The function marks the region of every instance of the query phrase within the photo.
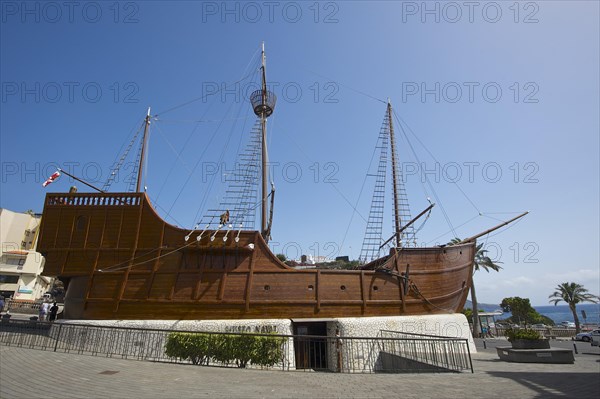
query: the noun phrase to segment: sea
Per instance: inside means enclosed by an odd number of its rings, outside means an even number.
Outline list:
[[[541,314],[548,317],[558,324],[564,321],[574,322],[573,314],[567,305],[549,305],[545,306],[533,306],[536,311]],[[591,324],[600,326],[600,304],[584,303],[586,304],[578,304],[576,308],[579,319],[581,323]],[[479,309],[482,309],[487,312],[492,312],[499,309],[499,305],[487,304],[479,304]],[[495,318],[498,319],[506,319],[512,315],[509,313],[505,313],[502,315]]]

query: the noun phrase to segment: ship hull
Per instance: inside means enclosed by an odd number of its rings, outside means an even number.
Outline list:
[[[475,242],[443,248],[408,248],[396,251],[361,270],[296,270],[285,265],[272,253],[259,233],[255,231],[222,230],[193,231],[178,228],[163,221],[155,211],[144,193],[111,194],[78,193],[74,194],[47,194],[37,250],[47,257],[43,275],[60,278],[66,284],[65,317],[75,319],[186,319],[190,320],[391,316],[454,313],[462,310],[471,284]]]

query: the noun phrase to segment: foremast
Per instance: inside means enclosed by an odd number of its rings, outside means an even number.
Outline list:
[[[149,107],[145,118],[144,129],[141,145],[141,150],[138,168],[136,192],[142,192],[142,180],[143,166],[145,161],[146,151],[148,136],[148,132],[151,118],[150,113],[150,107]]]
[[[392,176],[393,192],[393,200],[394,220],[395,236],[396,248],[400,248],[402,244],[401,237],[401,220],[398,205],[398,192],[397,169],[396,165],[397,161],[394,130],[393,126],[392,109],[391,102],[388,98],[387,109],[387,113],[389,128],[390,139],[391,157]]]
[[[377,146],[380,150],[380,158],[377,170],[375,183],[369,216],[367,223],[359,260],[365,263],[379,257],[382,249],[387,245],[400,249],[409,245],[409,240],[415,241],[415,234],[413,224],[417,218],[412,218],[410,213],[407,195],[404,187],[401,170],[398,166],[398,160],[393,120],[393,112],[391,101],[388,100],[384,119],[381,127]],[[391,177],[392,192],[392,209],[393,235],[388,239],[384,241],[382,231],[385,214],[385,200],[388,195],[389,186],[386,182],[388,176]],[[391,166],[391,176],[388,170]]]

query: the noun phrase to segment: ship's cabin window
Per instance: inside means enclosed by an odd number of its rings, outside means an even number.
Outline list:
[[[80,231],[85,231],[87,226],[87,217],[82,215],[83,216],[78,216],[76,222],[76,230],[82,232]]]
[[[265,291],[269,291],[270,290],[270,286],[269,285],[265,285],[264,288]]]
[[[308,285],[308,291],[313,291],[314,288],[313,285]]]
[[[346,286],[345,285],[341,285],[340,288],[343,292],[344,291],[346,290]]]
[[[373,290],[376,291],[378,290],[378,286],[373,286]]]

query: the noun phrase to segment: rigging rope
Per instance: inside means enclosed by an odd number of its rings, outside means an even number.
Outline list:
[[[400,125],[400,121],[405,125],[408,130],[419,143],[432,158],[432,159],[438,163],[441,163],[437,159],[429,150],[419,138],[412,130],[408,124],[393,110],[396,119]],[[455,184],[455,185],[467,200],[474,208],[478,213],[481,213],[479,209],[460,187],[457,182],[453,181],[451,183]],[[402,127],[403,133],[409,142],[410,143],[403,128]],[[411,143],[411,149],[413,148]],[[418,162],[418,156],[417,159]],[[416,157],[416,152],[415,155]]]
[[[369,165],[365,174],[358,197],[357,196],[356,202],[353,208],[355,209],[357,208],[369,175],[375,155],[377,151],[378,144],[380,140],[379,134],[377,139],[376,144],[373,148],[373,152],[370,160]],[[346,238],[350,228],[353,221],[354,216],[356,212],[353,211],[343,237],[340,247],[340,254],[344,246]]]
[[[198,220],[200,214],[205,207],[207,203],[216,179],[217,174],[215,172],[212,176],[208,186],[207,190],[205,190],[204,195],[197,210],[193,220],[195,224]],[[234,124],[231,129],[230,129],[225,148],[222,151],[219,158],[219,162],[221,162],[225,155],[225,151],[233,135],[236,124]],[[238,118],[231,118],[236,121],[240,119],[244,120],[243,124],[242,131],[243,133],[245,131],[246,123],[246,118],[239,118],[240,115],[242,111],[241,104],[238,109],[237,116]],[[255,80],[260,68],[253,68],[254,72],[246,77],[251,76],[254,78],[251,80]],[[238,153],[239,153],[243,139],[243,134],[242,134],[238,143]],[[226,114],[229,114],[233,106],[233,102],[229,107]],[[217,131],[222,125],[222,120],[218,125]],[[200,159],[202,159],[206,151],[207,146]],[[250,110],[246,109],[246,114],[247,116]],[[217,201],[219,201],[218,199],[221,195],[217,195]]]
[[[108,177],[102,188],[103,191],[108,191],[110,188],[116,177],[118,172],[123,164],[135,142],[136,142],[140,132],[141,132],[144,125],[143,123],[135,133],[127,148],[126,148],[118,162],[115,162],[117,158],[113,162],[114,167]],[[126,140],[122,145],[117,154],[121,153],[121,151],[125,145]]]
[[[447,213],[433,186],[425,174],[425,181],[429,187],[436,201],[439,205],[443,215],[452,231],[456,235],[455,230]],[[406,140],[416,161],[420,164],[420,161],[413,146],[408,137],[400,120],[406,124],[396,113],[395,110],[392,110],[404,137]],[[433,159],[437,161],[430,152],[426,149]],[[408,125],[406,125],[408,129],[412,132],[412,131]],[[426,148],[423,143],[419,141],[424,148]]]
[[[195,102],[202,100],[204,100],[209,96],[217,94],[234,85],[236,85],[242,82],[250,76],[256,72],[254,71],[244,76],[240,79],[230,84],[220,88],[216,91],[188,101],[178,105],[170,108],[155,115],[158,116],[183,107]],[[258,52],[257,50],[250,60],[248,64],[245,69],[246,71],[250,65]]]
[[[157,248],[143,255],[141,255],[130,260],[102,269],[97,270],[100,272],[109,272],[123,270],[132,267],[147,263],[161,258],[169,255],[175,252],[177,252],[193,244],[196,244],[196,241],[192,241],[184,245],[171,251],[148,260],[140,262],[125,266],[119,267],[124,264],[131,262],[136,259],[138,259],[162,248]]]

